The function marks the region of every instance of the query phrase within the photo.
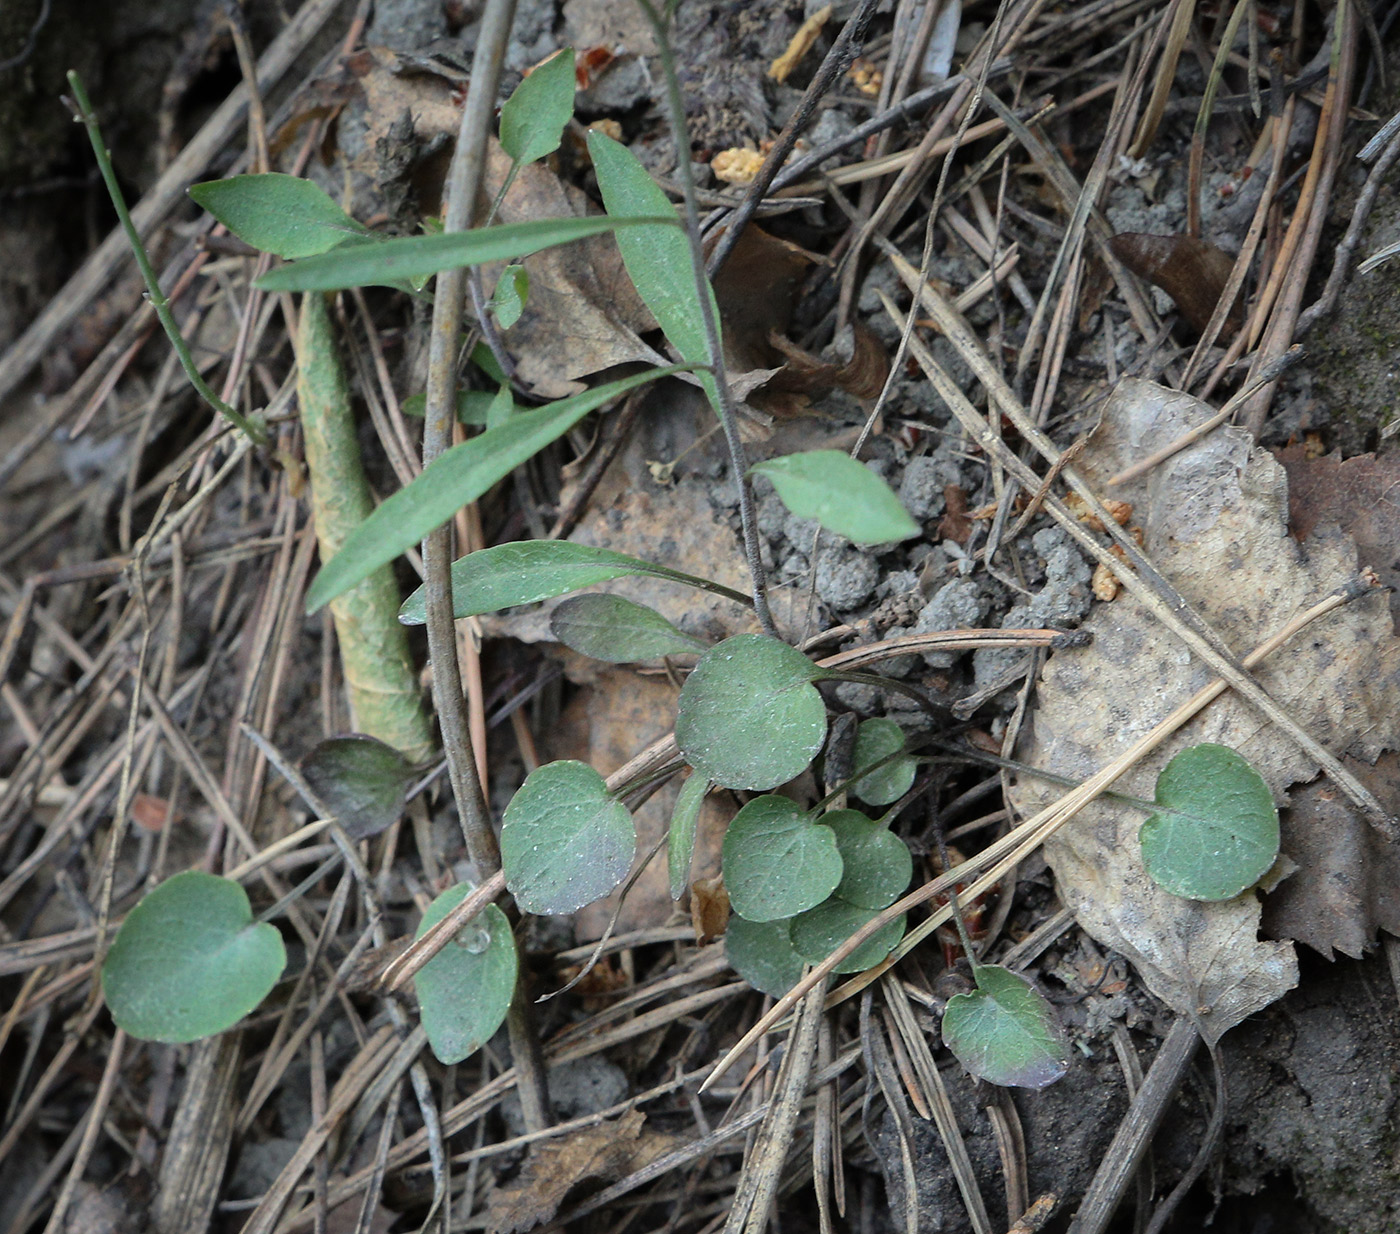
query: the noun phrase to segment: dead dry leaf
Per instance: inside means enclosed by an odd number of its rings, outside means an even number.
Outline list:
[[[1355,546],[1337,531],[1320,531],[1302,547],[1287,534],[1287,483],[1282,467],[1238,429],[1224,429],[1170,459],[1124,491],[1144,529],[1146,551],[1164,575],[1240,655],[1357,573]],[[1182,1014],[1193,1015],[1211,1040],[1297,983],[1296,957],[1289,943],[1259,941],[1260,904],[1254,891],[1217,905],[1178,899],[1151,882],[1143,868],[1137,836],[1141,812],[1102,802],[1092,805],[1045,846],[1063,897],[1092,937],[1132,959],[1150,989]],[[1133,598],[1122,595],[1111,607],[1097,606],[1083,625],[1095,638],[1090,648],[1054,654],[1044,672],[1031,733],[1022,749],[1027,763],[1082,780],[1129,747],[1212,677]],[[1261,683],[1326,747],[1371,761],[1396,743],[1395,716],[1400,713],[1400,649],[1384,606],[1377,597],[1361,600],[1319,621],[1256,671]],[[1232,746],[1257,768],[1281,804],[1290,786],[1314,779],[1319,768],[1247,705],[1227,693],[1118,783],[1120,790],[1151,799],[1159,771],[1179,750],[1206,740]],[[1196,400],[1140,380],[1121,382],[1079,466],[1096,484],[1207,418],[1212,410]],[[1031,812],[1061,791],[1027,779],[1016,788],[1019,807]]]
[[[488,1228],[500,1234],[523,1234],[551,1221],[573,1189],[585,1184],[612,1183],[644,1167],[679,1144],[676,1136],[642,1131],[646,1116],[634,1109],[616,1119],[535,1144],[516,1184],[495,1190],[488,1209]]]
[[[1393,451],[1379,458],[1372,453],[1343,460],[1339,451],[1323,458],[1312,454],[1306,444],[1295,444],[1276,452],[1288,475],[1290,528],[1300,543],[1306,543],[1319,527],[1334,524],[1355,539],[1361,563],[1374,569],[1384,585],[1400,589],[1400,456]],[[1390,592],[1391,613],[1396,628],[1400,632],[1400,591]]]

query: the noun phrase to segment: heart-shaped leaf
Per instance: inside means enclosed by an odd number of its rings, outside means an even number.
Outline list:
[[[895,758],[865,775],[860,774],[868,767],[904,750],[906,740],[903,729],[894,721],[881,716],[861,722],[857,733],[853,758],[854,778],[850,789],[856,796],[872,805],[888,805],[898,800],[912,787],[918,766],[912,758]]]
[[[248,897],[239,883],[199,871],[188,871],[166,880],[141,900],[126,918],[113,941],[102,968],[103,992],[116,1024],[135,1038],[168,1043],[184,1043],[225,1031],[254,1009],[273,988],[287,964],[281,934],[269,923],[254,924]]]
[[[748,802],[731,821],[722,844],[722,871],[733,909],[748,920],[762,923],[788,917],[822,902],[839,883],[843,868],[832,829],[813,822],[810,816],[787,797],[763,796]]]
[[[790,939],[788,920],[756,923],[734,914],[730,919],[725,937],[726,954],[730,964],[741,977],[757,990],[779,998],[801,979],[805,962],[794,950]]]
[[[523,312],[529,293],[529,274],[523,266],[511,263],[502,271],[489,305],[501,329],[508,330],[518,321]]]
[[[803,772],[821,747],[826,736],[826,705],[812,683],[821,673],[800,651],[776,639],[761,635],[737,635],[711,648],[700,660],[682,687],[675,728],[676,744],[691,765],[721,786],[743,789],[768,789],[787,782]]]
[[[920,529],[887,482],[864,464],[837,450],[820,450],[776,457],[753,465],[748,472],[769,477],[781,502],[796,516],[815,520],[825,529],[859,544],[892,543],[920,534]]]
[[[671,899],[679,900],[684,893],[689,881],[699,817],[709,782],[703,775],[694,772],[681,788],[674,806],[668,837],[668,869]]]
[[[670,655],[704,653],[708,645],[685,634],[654,609],[614,595],[591,594],[571,598],[560,603],[550,615],[550,629],[557,640],[581,654],[612,663],[623,663],[652,659]]]
[[[299,769],[314,793],[339,821],[351,839],[360,840],[380,833],[400,818],[406,805],[408,788],[415,774],[413,767],[401,753],[383,742],[364,734],[352,734],[323,740],[303,759]]]
[[[508,422],[446,450],[405,487],[389,497],[347,536],[339,551],[322,568],[306,593],[306,611],[310,614],[398,556],[533,455],[566,432],[590,412],[634,388],[674,370],[657,369],[605,385],[533,410],[514,414]]]
[[[545,248],[572,242],[619,229],[643,230],[664,227],[679,230],[673,209],[668,215],[642,219],[620,219],[598,216],[534,220],[458,232],[398,237],[323,253],[267,272],[255,285],[266,291],[331,291],[366,285],[393,285],[427,277],[447,269],[471,266],[527,256]]]
[[[567,46],[536,67],[524,78],[500,110],[500,144],[505,153],[518,165],[528,164],[546,156],[559,147],[563,132],[573,114],[575,87],[575,52]]]
[[[489,1039],[504,1020],[513,997],[517,976],[517,951],[510,924],[502,910],[493,904],[464,926],[446,947],[420,969],[414,979],[423,1027],[435,1056],[444,1064],[458,1063],[472,1055]],[[437,896],[425,912],[414,937],[420,938],[473,890],[471,883],[456,884]]]
[[[794,917],[790,924],[790,935],[794,950],[805,959],[814,963],[821,962],[853,933],[876,917],[878,912],[858,907],[834,896],[815,907]],[[836,966],[835,972],[846,973],[863,971],[881,962],[903,937],[906,918],[902,915],[883,926],[848,957]]]
[[[913,862],[908,846],[881,823],[872,820],[855,810],[839,810],[825,813],[820,820],[834,832],[843,864],[843,876],[835,891],[837,897],[860,909],[880,910],[893,903],[907,888],[913,874]]]
[[[1229,900],[1255,884],[1272,866],[1280,849],[1280,820],[1267,784],[1246,759],[1227,746],[1204,742],[1177,753],[1160,773],[1154,797],[1161,809],[1142,825],[1139,835],[1146,872],[1167,891],[1186,898],[1207,901]]]
[[[344,212],[322,189],[308,180],[279,173],[241,175],[194,185],[188,190],[191,198],[248,245],[290,260],[323,254],[351,239],[363,239],[367,230]]]
[[[610,795],[603,777],[586,763],[566,759],[547,764],[530,774],[504,810],[501,838],[502,864],[508,888],[523,911],[544,915],[570,913],[610,893],[628,873],[635,851],[635,828],[626,807]]]
[[[1063,1076],[1069,1065],[1069,1045],[1052,1006],[1026,979],[1000,966],[978,966],[973,972],[979,988],[950,998],[943,1016],[942,1031],[945,1044],[973,1076],[1004,1086],[1043,1088]]]

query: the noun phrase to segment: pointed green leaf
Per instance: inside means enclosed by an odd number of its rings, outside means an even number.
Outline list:
[[[820,749],[826,736],[825,702],[811,683],[821,673],[804,654],[776,639],[761,635],[739,635],[725,640],[705,653],[686,681],[681,693],[675,729],[677,746],[692,766],[726,788],[767,789],[783,784],[802,773]]]
[[[546,764],[530,774],[504,811],[501,839],[502,864],[508,888],[523,911],[545,915],[570,913],[610,893],[627,874],[633,860],[636,841],[632,818],[624,806],[610,795],[601,774],[582,762],[567,760]]]
[[[486,613],[553,597],[614,578],[635,575],[653,576],[696,587],[748,604],[750,598],[719,584],[609,550],[570,541],[516,541],[472,553],[452,564],[453,613],[458,618]],[[398,619],[409,626],[425,623],[425,590],[420,586],[402,605]]]
[[[545,407],[514,415],[509,422],[449,449],[426,467],[411,483],[388,498],[346,538],[339,552],[320,571],[307,591],[306,611],[310,614],[398,556],[549,443],[558,438],[591,411],[640,385],[676,369],[656,369],[560,400]]]
[[[809,815],[787,797],[763,796],[748,802],[731,821],[722,845],[722,869],[733,910],[750,921],[763,922],[789,917],[822,902],[839,883],[843,868],[832,830],[812,821]]]
[[[560,603],[550,615],[551,630],[557,640],[577,652],[612,664],[653,659],[669,655],[704,653],[708,645],[685,634],[653,609],[618,596],[606,594],[592,594],[570,598]]]
[[[863,776],[862,771],[883,759],[905,749],[905,734],[899,724],[887,718],[878,717],[861,722],[857,732],[853,761],[854,770],[851,792],[871,805],[889,805],[900,799],[912,786],[918,770],[914,759],[897,758]]]
[[[268,272],[255,285],[267,291],[330,291],[366,285],[393,285],[450,269],[524,257],[547,247],[572,242],[620,228],[635,230],[679,229],[673,210],[666,216],[641,219],[620,219],[599,216],[536,220],[451,233],[390,238],[380,243],[324,253]]]
[[[488,406],[486,414],[486,426],[488,430],[502,426],[510,419],[515,409],[511,387],[507,384],[503,384]]]
[[[858,907],[834,896],[815,907],[794,917],[790,924],[790,936],[795,953],[813,963],[820,963],[853,933],[877,916],[878,912]],[[903,937],[906,917],[902,914],[883,926],[833,970],[838,973],[860,972],[879,964]]]
[[[500,110],[500,145],[505,152],[517,165],[524,165],[545,157],[559,147],[564,130],[573,114],[575,87],[575,52],[567,46],[536,67],[520,84]]]
[[[349,216],[320,188],[306,179],[278,173],[244,175],[192,185],[188,191],[191,198],[247,244],[286,259],[304,258],[325,253],[351,239],[364,239],[368,231]]]
[[[616,238],[627,271],[637,291],[682,359],[698,365],[710,362],[688,237],[680,227],[642,226],[618,232]],[[632,151],[595,130],[588,133],[588,144],[606,210],[611,218],[635,220],[676,217],[675,209]]]
[[[1280,825],[1270,790],[1258,772],[1237,751],[1222,745],[1205,742],[1181,751],[1163,768],[1156,785],[1155,800],[1162,809],[1141,825],[1140,840],[1148,875],[1173,895],[1213,902],[1233,898],[1258,882],[1275,862],[1280,846]]]
[[[978,966],[974,973],[979,987],[971,993],[956,995],[948,1001],[941,1030],[946,1045],[972,1075],[998,1085],[1041,1089],[1063,1076],[1069,1067],[1069,1046],[1053,1007],[1026,979],[1000,966]]]
[[[789,924],[786,918],[769,922],[752,922],[738,915],[731,915],[725,937],[726,954],[730,964],[741,977],[757,990],[776,998],[780,997],[800,980],[805,966],[803,959],[793,949],[789,934]]]
[[[461,424],[473,426],[486,426],[491,408],[500,395],[478,390],[464,390],[457,393],[457,419]],[[419,393],[402,400],[401,410],[406,415],[421,419],[426,414],[426,393]],[[512,404],[511,413],[525,408]]]
[[[400,752],[385,743],[365,734],[353,734],[322,740],[302,761],[299,770],[316,796],[336,817],[351,839],[358,840],[379,834],[402,817],[407,801],[407,791],[415,775],[414,768]]]
[[[459,931],[441,952],[422,967],[413,979],[423,1027],[435,1057],[445,1065],[461,1062],[476,1052],[495,1032],[505,1018],[515,990],[518,962],[517,950],[509,921],[500,908],[492,903]],[[414,938],[420,938],[474,889],[468,882],[453,885],[433,900],[423,916]]]
[[[820,450],[776,457],[753,465],[748,472],[768,476],[785,507],[798,517],[816,520],[823,528],[859,544],[881,544],[904,540],[921,532],[885,479],[840,450]]]
[[[872,820],[855,810],[839,810],[825,813],[820,820],[834,832],[843,863],[843,877],[834,894],[850,904],[863,909],[880,910],[892,903],[907,889],[913,873],[913,862],[908,846],[881,823]]]
[[[225,1031],[254,1009],[271,990],[287,965],[281,934],[269,923],[254,924],[247,894],[237,882],[198,871],[187,871],[162,882],[129,913],[115,937],[102,968],[103,993],[116,1024],[135,1038],[168,1043],[184,1043]]]
[[[503,269],[488,307],[493,313],[501,330],[508,330],[519,320],[528,298],[529,286],[529,274],[522,265],[512,264]]]
[[[679,900],[688,886],[700,813],[709,784],[708,780],[698,773],[693,773],[681,788],[674,807],[668,835],[668,868],[671,899]]]

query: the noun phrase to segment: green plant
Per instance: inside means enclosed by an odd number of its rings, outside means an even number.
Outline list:
[[[685,893],[701,803],[710,787],[759,792],[732,820],[723,844],[723,873],[735,912],[727,940],[730,962],[756,988],[778,995],[878,918],[878,929],[838,963],[837,971],[863,970],[881,962],[904,936],[899,901],[914,873],[908,847],[880,820],[844,807],[821,814],[771,792],[811,767],[827,740],[827,709],[817,683],[868,678],[823,668],[774,634],[752,539],[751,510],[741,502],[753,595],[624,554],[554,540],[503,544],[465,556],[452,569],[453,610],[461,617],[554,598],[625,575],[647,575],[751,605],[764,629],[707,647],[644,606],[611,595],[580,595],[558,606],[551,620],[558,639],[601,660],[630,660],[699,653],[681,691],[675,725],[676,746],[693,771],[676,803],[668,849],[671,894]],[[391,239],[374,238],[314,187],[283,177],[242,177],[192,189],[192,194],[242,239],[292,261],[260,280],[266,290],[321,292],[368,284],[413,287],[445,269],[507,260],[604,232],[614,232],[629,275],[681,362],[536,408],[521,409],[498,366],[496,394],[462,393],[458,415],[485,430],[446,452],[359,522],[323,564],[306,597],[307,612],[339,600],[586,416],[647,382],[693,370],[725,431],[744,495],[750,475],[763,475],[790,512],[862,545],[900,541],[919,532],[884,479],[844,453],[820,450],[744,465],[723,370],[717,306],[703,272],[697,238],[630,150],[593,132],[588,142],[607,214]],[[625,801],[634,784],[614,788],[583,762],[560,761],[533,771],[504,810],[500,852],[505,886],[525,913],[568,913],[616,889],[631,867],[637,843]],[[228,906],[217,934],[170,971],[185,974],[214,954],[231,995],[202,1018],[189,1016],[152,959],[171,946],[187,874],[159,886],[127,917],[110,954],[103,978],[117,1023],[139,1036],[178,1031],[180,1040],[222,1030],[255,1006],[276,981],[284,961],[272,927],[255,924],[237,884],[199,874]],[[1191,789],[1201,770],[1195,763],[1163,780],[1144,834],[1144,859],[1166,887],[1185,894],[1238,894],[1273,862],[1266,828],[1246,828],[1243,809],[1226,818]],[[950,1046],[974,1073],[1000,1083],[1047,1084],[1068,1064],[1063,1040],[1047,1002],[1014,972],[977,962],[964,938],[977,990],[951,1000],[943,1030]],[[418,970],[417,987],[428,1041],[444,1063],[464,1059],[500,1026],[516,984],[517,960],[508,920],[492,905]],[[572,53],[537,69],[502,111],[501,140],[516,169],[554,150],[572,107]],[[919,765],[893,721],[872,719],[857,731],[852,774],[836,787],[875,807],[894,806],[911,791]],[[1180,872],[1184,835],[1192,828],[1223,829],[1248,860],[1207,887]],[[529,282],[522,267],[509,266],[484,306],[507,331],[528,302]],[[1212,777],[1236,786],[1257,815],[1260,792],[1225,752],[1206,755]],[[423,938],[469,894],[464,883],[433,900],[417,931]],[[427,608],[420,588],[400,608],[401,623],[422,623]],[[388,802],[396,789],[365,787],[360,794]],[[1199,848],[1184,863],[1199,871],[1204,864]]]

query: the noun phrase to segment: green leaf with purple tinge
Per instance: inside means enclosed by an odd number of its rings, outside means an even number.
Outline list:
[[[973,1076],[1004,1086],[1040,1089],[1061,1078],[1069,1067],[1069,1044],[1052,1006],[1026,979],[1000,966],[977,966],[973,972],[979,988],[949,999],[941,1027],[945,1044]]]

